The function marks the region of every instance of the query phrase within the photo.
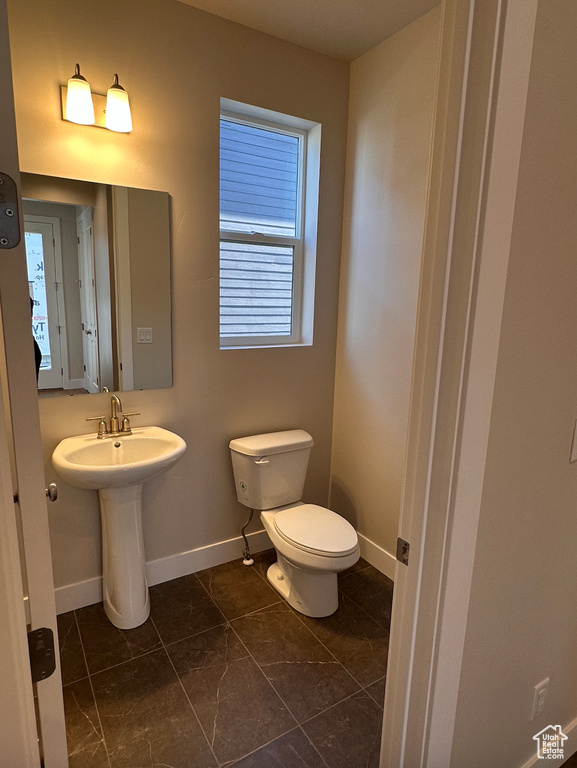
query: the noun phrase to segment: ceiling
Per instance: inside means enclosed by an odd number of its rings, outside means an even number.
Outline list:
[[[438,5],[441,0],[179,0],[189,5],[274,36],[345,61],[352,61]]]

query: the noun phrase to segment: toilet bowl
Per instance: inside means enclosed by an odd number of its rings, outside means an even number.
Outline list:
[[[338,607],[337,574],[355,564],[360,555],[357,533],[348,521],[329,509],[301,501],[310,452],[313,444],[312,436],[302,430],[288,430],[232,440],[230,446],[238,501],[261,512],[261,520],[277,553],[277,561],[267,570],[267,577],[272,586],[299,612],[312,617],[330,616]]]
[[[298,504],[291,506],[261,512],[261,520],[277,552],[277,562],[268,568],[267,577],[272,586],[282,595],[293,608],[307,616],[320,617],[331,615],[338,609],[337,574],[355,564],[359,557],[359,548],[357,535],[354,529],[346,520],[330,510],[316,505]]]

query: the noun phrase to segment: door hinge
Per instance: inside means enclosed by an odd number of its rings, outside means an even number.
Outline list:
[[[35,683],[46,679],[52,675],[56,668],[54,637],[52,630],[48,628],[40,628],[35,630],[28,632],[28,641],[32,681]]]
[[[410,544],[405,540],[399,537],[397,541],[396,559],[403,564],[408,566],[409,562],[409,554]]]
[[[10,249],[15,247],[19,244],[21,237],[19,222],[18,207],[18,196],[16,184],[12,178],[7,174],[0,172],[0,249]]]

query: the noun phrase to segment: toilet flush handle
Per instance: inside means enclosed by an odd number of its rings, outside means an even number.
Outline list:
[[[261,457],[263,458],[255,459],[255,464],[260,465],[267,464],[269,463],[269,459],[266,457]]]

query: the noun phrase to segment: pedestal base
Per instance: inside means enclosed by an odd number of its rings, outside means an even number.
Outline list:
[[[98,490],[100,506],[102,530],[103,572],[103,598],[105,611],[112,624],[121,629],[132,629],[144,623],[150,614],[150,602],[146,579],[141,507],[142,484],[133,486],[102,489]]]
[[[271,565],[267,571],[267,577],[272,586],[281,594],[294,609],[307,616],[318,618],[326,617],[331,615],[338,609],[338,597],[337,574],[332,572],[310,571],[298,568],[289,563],[277,550],[277,562]]]

